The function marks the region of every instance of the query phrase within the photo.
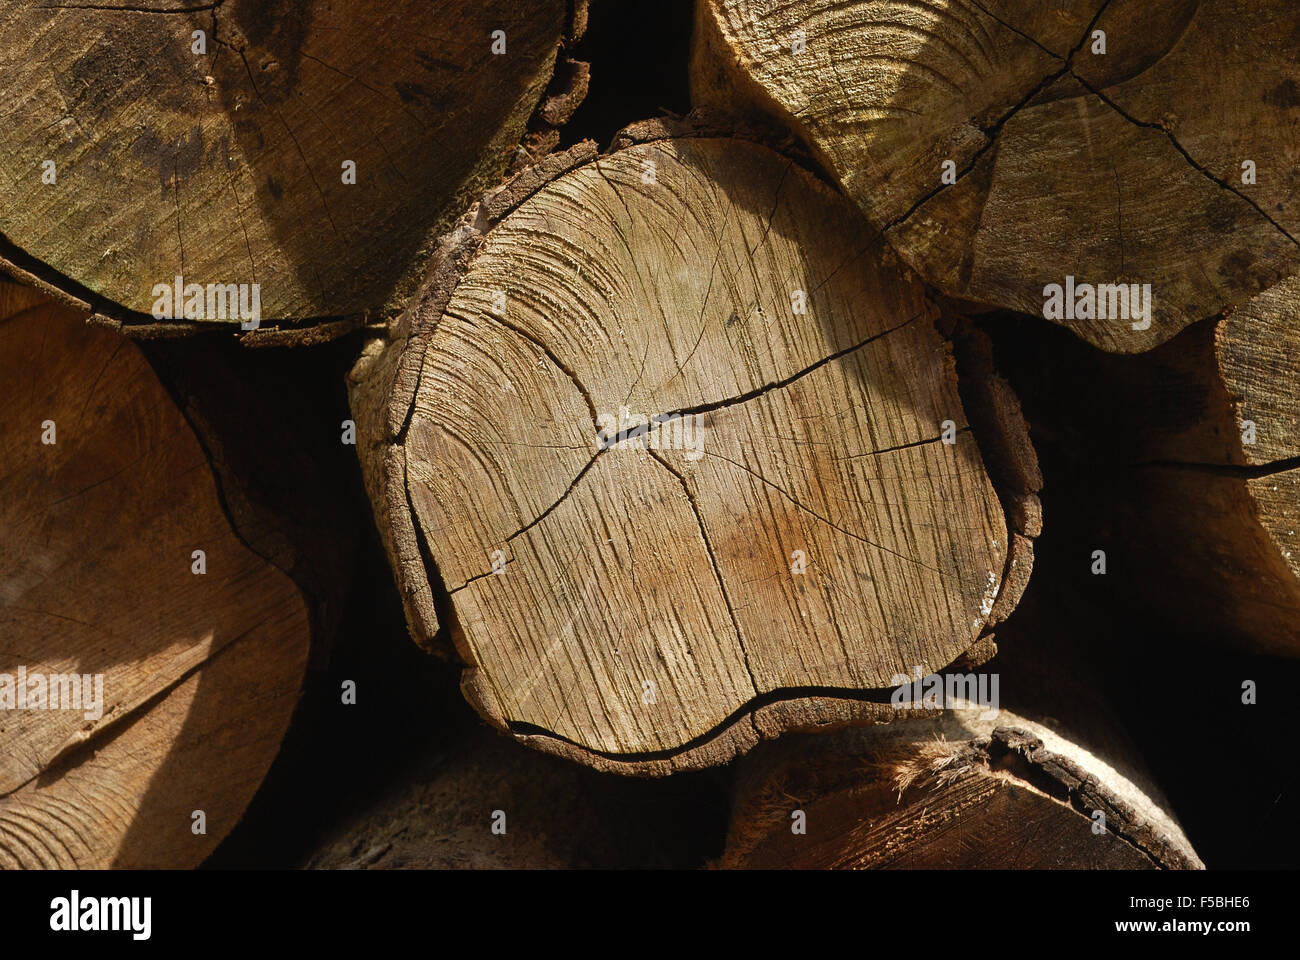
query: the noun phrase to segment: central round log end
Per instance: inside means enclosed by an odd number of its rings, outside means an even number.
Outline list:
[[[651,773],[726,760],[767,733],[887,713],[890,689],[916,673],[943,669],[975,645],[990,624],[1009,559],[1009,527],[962,409],[952,354],[919,283],[893,264],[853,206],[804,169],[765,147],[740,140],[681,137],[634,145],[578,164],[541,186],[453,256],[457,276],[417,309],[390,396],[412,396],[397,440],[372,448],[389,515],[386,532],[417,624],[446,620],[467,665],[466,693],[485,716],[533,744],[614,769]]]

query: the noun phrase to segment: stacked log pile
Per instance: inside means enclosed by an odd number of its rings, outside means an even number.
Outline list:
[[[58,7],[20,0],[0,11],[0,161],[10,185],[0,198],[0,450],[0,866],[196,866],[276,800],[320,711],[313,690],[345,712],[367,694],[337,664],[366,649],[367,609],[404,622],[421,655],[445,658],[477,718],[424,775],[411,771],[320,830],[301,860],[320,867],[625,865],[651,848],[600,812],[672,781],[726,796],[731,820],[705,858],[715,867],[1198,868],[1204,865],[1143,755],[1139,730],[1087,653],[1087,576],[1106,574],[1106,548],[1143,567],[1116,589],[1166,623],[1254,657],[1300,654],[1300,244],[1294,219],[1300,72],[1283,41],[1300,31],[1293,4],[1261,0],[1247,17],[1225,0],[1030,1],[702,0],[677,5],[693,30],[690,53],[665,66],[690,93],[689,114],[621,116],[612,143],[590,141],[583,98],[602,82],[586,27],[627,12],[583,0],[140,4]],[[1034,446],[1082,436],[1088,462],[1115,467],[1097,499],[1058,507],[1099,530],[1093,568],[1032,570],[1053,525],[1041,498],[1054,482]],[[1060,327],[1080,340],[1097,410],[1063,401],[1031,356]],[[449,694],[375,671],[371,688],[414,704]],[[1003,365],[1008,316],[1022,342],[1015,377]],[[1027,589],[1040,592],[1032,629],[1015,627]],[[504,845],[512,804],[533,834]],[[562,836],[579,813],[600,836]]]

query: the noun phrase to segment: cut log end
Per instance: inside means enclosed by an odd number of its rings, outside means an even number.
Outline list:
[[[556,133],[586,93],[586,67],[559,55],[580,34],[586,8],[560,0],[451,0],[439,4],[401,0],[378,7],[352,0],[268,5],[260,0],[238,0],[166,11],[95,3],[60,7],[24,0],[0,12],[0,43],[10,54],[0,93],[16,108],[0,153],[12,181],[0,203],[4,237],[0,257],[13,271],[31,275],[127,331],[145,336],[189,331],[202,324],[279,326],[281,339],[309,341],[400,310],[421,279],[431,245],[482,191],[497,183],[526,140],[530,160],[554,146]],[[226,285],[242,288],[234,305],[223,300]]]
[[[1222,316],[1196,324],[1165,344],[1139,357],[1110,356],[1052,337],[1015,359],[1019,346],[1003,338],[1004,361],[1027,396],[1039,395],[1032,414],[1046,422],[1051,415],[1042,398],[1054,394],[1065,400],[1056,411],[1058,438],[1043,437],[1077,489],[1077,513],[1070,521],[1085,538],[1080,545],[1112,554],[1108,584],[1126,604],[1202,644],[1291,657],[1300,654],[1300,425],[1300,283],[1291,278]]]
[[[1169,429],[1169,423],[1144,423],[1140,436],[1151,441],[1148,459],[1158,462],[1138,472],[1138,502],[1151,501],[1152,532],[1161,544],[1177,545],[1160,576],[1169,580],[1159,602],[1172,621],[1201,629],[1211,624],[1226,638],[1263,653],[1300,656],[1300,438],[1300,282],[1293,278],[1273,287],[1205,329],[1163,351],[1156,361],[1174,368],[1174,383],[1187,383],[1201,399],[1202,417],[1185,429]]]
[[[885,6],[865,0],[828,5],[809,0],[772,5],[750,0],[708,0],[699,4],[692,68],[693,100],[701,106],[748,118],[760,116],[782,124],[802,139],[907,262],[941,293],[982,305],[1030,313],[1061,323],[1095,346],[1122,353],[1148,350],[1193,323],[1248,299],[1300,268],[1300,210],[1294,202],[1290,129],[1300,87],[1300,69],[1275,38],[1296,32],[1298,11],[1286,0],[1256,3],[1247,18],[1228,0],[1151,4],[1135,0],[1082,0],[1053,4],[1019,0],[992,5],[925,2]]]
[[[1100,759],[1043,726],[1004,711],[994,719],[961,719],[950,713],[835,734],[817,741],[779,744],[770,756],[758,757],[741,778],[726,852],[716,865],[721,868],[914,869],[1198,869],[1203,866],[1180,829],[1155,798]]]
[[[768,735],[877,717],[899,679],[985,649],[1009,568],[1027,575],[1029,531],[1010,524],[962,406],[952,345],[936,330],[937,311],[848,202],[790,159],[749,140],[671,135],[595,157],[588,146],[553,158],[481,205],[475,223],[448,241],[429,287],[386,346],[373,345],[354,373],[353,402],[365,472],[417,639],[429,643],[441,620],[467,666],[464,692],[486,718],[528,743],[607,769],[647,775],[724,762]]]
[[[137,347],[30,289],[3,283],[0,292],[0,401],[4,408],[0,489],[0,712],[0,867],[196,867],[237,823],[279,748],[303,682],[309,634],[307,609],[292,580],[248,549],[229,523],[200,443]]]

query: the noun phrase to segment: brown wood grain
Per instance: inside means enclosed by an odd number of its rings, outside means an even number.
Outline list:
[[[882,245],[849,204],[792,161],[757,143],[708,136],[652,139],[597,158],[580,153],[531,185],[470,247],[451,247],[423,302],[386,350],[377,343],[359,365],[354,392],[362,455],[417,638],[429,642],[441,621],[466,664],[465,693],[488,720],[533,744],[608,769],[650,774],[723,761],[779,730],[875,714],[881,691],[919,664],[935,670],[963,656],[987,632],[1009,560],[1009,526],[962,409],[952,355],[919,283],[888,261]],[[635,425],[672,413],[699,417],[698,447],[663,439],[659,448],[602,447],[599,436],[622,407]],[[841,701],[829,714],[814,703],[819,696]],[[806,312],[795,312],[794,291],[806,296]],[[952,421],[952,444],[941,442],[944,421]]]
[[[33,1],[8,3],[0,14],[0,165],[8,177],[0,202],[0,230],[11,245],[106,311],[149,322],[156,282],[260,284],[264,323],[327,319],[396,310],[418,281],[430,244],[509,164],[552,75],[560,43],[569,25],[563,0],[345,2],[229,0],[208,4],[46,4]],[[46,160],[56,163],[56,183],[41,182]],[[493,54],[493,32],[504,31],[505,53]],[[343,164],[355,163],[355,184],[344,183]],[[194,31],[202,31],[206,52],[194,53]]]
[[[1164,799],[1127,771],[1044,726],[1004,710],[995,716],[951,711],[899,719],[893,723],[780,742],[746,759],[739,781],[727,849],[716,866],[733,869],[1195,869],[1203,867],[1177,823],[1166,812]],[[794,829],[796,813],[802,814],[801,830]]]
[[[134,344],[25,288],[3,283],[0,287],[0,395],[7,413],[0,442],[0,673],[102,675],[102,717],[87,718],[85,710],[0,710],[0,862],[8,866],[194,866],[234,827],[278,749],[301,687],[308,645],[307,610],[291,579],[252,552],[231,529],[206,458],[194,434]],[[191,834],[192,811],[206,811],[207,833]],[[206,574],[193,573],[193,551],[205,551]],[[42,443],[44,422],[54,421],[54,444]]]

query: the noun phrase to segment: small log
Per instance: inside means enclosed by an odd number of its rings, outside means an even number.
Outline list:
[[[1053,317],[1096,347],[1132,353],[1158,345],[1186,326],[1248,299],[1300,267],[1300,208],[1294,201],[1294,113],[1300,102],[1300,69],[1285,41],[1300,29],[1300,11],[1288,0],[1262,0],[1245,11],[1229,0],[1187,0],[1156,4],[1135,0],[936,2],[705,0],[699,4],[691,78],[696,106],[744,117],[764,117],[799,135],[925,281],[952,298],[1044,316],[1048,284],[1150,284],[1151,317]]]
[[[258,284],[262,325],[300,326],[336,319],[395,313],[419,282],[431,244],[482,190],[498,182],[526,136],[532,149],[547,150],[586,90],[583,66],[557,58],[586,12],[565,0],[396,0],[391,3],[237,0],[202,5],[166,3],[52,5],[21,0],[0,11],[0,103],[7,121],[0,163],[10,174],[0,204],[3,256],[12,270],[38,278],[76,304],[147,335],[155,330],[156,284]],[[194,317],[174,302],[163,329],[187,329],[191,320],[238,323],[242,317],[210,315]]]
[[[730,868],[947,868],[1185,869],[1203,867],[1106,693],[1106,667],[1096,661],[1097,640],[1116,631],[1103,612],[1082,601],[1069,585],[1053,581],[1032,586],[1015,616],[1000,631],[1007,641],[996,657],[965,677],[946,671],[936,696],[933,677],[897,691],[893,722],[813,738],[795,735],[758,749],[740,762],[727,847],[715,866]]]
[[[334,827],[315,844],[304,865],[311,869],[680,869],[695,868],[719,849],[727,810],[723,776],[706,773],[651,782],[611,776],[515,744],[470,717],[470,723],[454,725],[455,737],[417,756],[401,778]]]
[[[292,580],[246,547],[225,514],[208,461],[194,434],[136,346],[29,288],[0,283],[0,380],[5,458],[0,473],[0,540],[5,546],[0,578],[0,759],[0,867],[194,867],[202,861],[237,822],[275,756],[299,694],[307,662],[308,610]],[[55,710],[52,676],[78,676],[81,697],[61,683]],[[44,678],[44,707],[34,700],[37,676]],[[26,686],[24,703],[17,702],[17,686]],[[201,834],[194,811],[204,812]]]
[[[1002,710],[996,721],[948,713],[835,732],[816,741],[801,736],[773,745],[774,751],[742,776],[727,851],[716,865],[723,868],[874,869],[1198,869],[1203,866],[1178,826],[1153,797],[1110,765],[1044,726]]]
[[[623,133],[607,156],[585,144],[548,159],[485,200],[447,241],[428,287],[386,340],[370,344],[353,374],[352,397],[364,472],[417,642],[430,647],[441,621],[465,661],[464,693],[493,725],[530,744],[605,769],[647,775],[725,762],[766,736],[880,715],[896,674],[990,656],[989,628],[1013,609],[1031,565],[1038,471],[1016,403],[982,370],[967,387],[988,403],[983,431],[967,426],[952,354],[919,282],[895,265],[851,204],[794,161],[761,144],[675,124],[646,124]],[[975,440],[996,432],[989,446],[1014,449],[1015,509],[1008,519]]]

